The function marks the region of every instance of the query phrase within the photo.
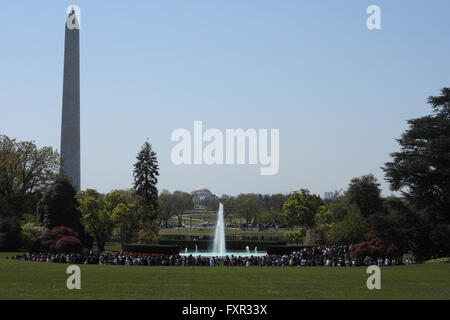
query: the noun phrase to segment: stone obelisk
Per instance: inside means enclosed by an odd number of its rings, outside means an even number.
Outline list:
[[[62,157],[61,171],[70,177],[75,188],[78,192],[81,186],[80,181],[80,62],[79,39],[79,23],[75,11],[72,9],[67,19],[65,29],[64,71],[63,84],[62,114],[61,133],[61,159]]]

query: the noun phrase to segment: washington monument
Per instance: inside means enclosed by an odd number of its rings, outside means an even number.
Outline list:
[[[63,80],[62,118],[61,131],[61,156],[62,158],[61,171],[70,177],[73,185],[78,192],[81,186],[80,181],[80,72],[79,49],[79,22],[75,11],[72,7],[65,25],[64,73]]]

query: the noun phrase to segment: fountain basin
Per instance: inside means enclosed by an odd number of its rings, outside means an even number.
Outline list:
[[[180,253],[180,256],[188,256],[192,255],[194,257],[218,257],[223,258],[227,256],[231,259],[231,256],[238,257],[252,257],[250,256],[256,257],[263,256],[267,255],[267,253],[262,251],[257,253],[253,252],[249,252],[244,250],[240,251],[228,251],[224,254],[218,253],[219,252],[210,251],[186,252]]]

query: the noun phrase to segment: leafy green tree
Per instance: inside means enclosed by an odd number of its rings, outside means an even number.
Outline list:
[[[4,135],[0,135],[0,248],[14,250],[20,247],[21,233],[20,221],[24,214],[36,214],[36,207],[37,203],[56,175],[59,169],[59,157],[58,153],[49,147],[38,148],[32,141],[19,142]]]
[[[274,211],[265,211],[261,213],[258,217],[258,222],[264,224],[275,224],[282,225],[286,224],[286,216],[284,212],[282,211],[278,211],[272,210]]]
[[[0,251],[16,251],[20,248],[21,244],[21,226],[17,218],[13,216],[0,216]]]
[[[159,202],[159,214],[160,224],[164,224],[167,228],[169,219],[173,217],[176,214],[174,209],[173,208],[172,195],[167,189],[163,189],[158,198]]]
[[[179,191],[175,191],[173,194],[166,190],[164,190],[159,196],[161,207],[160,213],[160,217],[163,223],[167,226],[168,221],[172,216],[177,216],[180,225],[182,221],[182,216],[185,212],[185,211],[193,209],[194,207],[192,196],[190,193]]]
[[[47,229],[38,223],[28,222],[22,226],[21,231],[21,237],[23,245],[25,248],[31,251],[33,248],[35,242],[38,238],[38,237]]]
[[[327,243],[327,232],[326,228],[319,226],[314,226],[312,227],[307,229],[306,236],[305,234],[304,240],[304,244],[307,245],[323,245]]]
[[[140,218],[140,234],[142,239],[146,242],[152,241],[157,236],[158,228],[156,221],[159,212],[158,205],[158,191],[156,186],[158,182],[159,171],[159,167],[156,155],[148,141],[146,141],[137,156],[137,161],[134,165],[134,169],[133,173],[134,179],[134,186],[138,211]]]
[[[0,217],[14,216],[20,219],[23,213],[36,213],[36,205],[42,195],[52,182],[56,176],[59,170],[59,154],[50,147],[38,148],[32,141],[19,142],[4,135],[0,135]]]
[[[360,212],[358,207],[354,206],[349,209],[347,214],[344,219],[332,225],[328,233],[328,238],[329,242],[334,244],[341,245],[348,245],[360,242],[364,240],[364,236],[369,232],[370,227],[368,223],[365,219]]]
[[[325,226],[332,223],[333,221],[333,216],[331,212],[326,205],[323,205],[318,208],[315,218],[316,225],[321,226]]]
[[[308,228],[301,227],[297,229],[297,230],[289,232],[286,232],[285,235],[286,238],[292,241],[303,241],[307,233]]]
[[[79,209],[82,213],[82,220],[87,229],[95,239],[99,250],[104,251],[106,241],[110,238],[110,237],[114,228],[112,213],[106,206],[103,196],[95,190],[91,189],[84,190],[86,191],[81,191],[76,195],[79,203]]]
[[[105,208],[111,215],[115,230],[119,237],[121,244],[130,243],[137,237],[137,231],[139,223],[138,219],[137,210],[134,197],[134,194],[132,190],[116,190],[107,194],[104,198]]]
[[[333,226],[333,215],[326,205],[322,205],[317,209],[316,214],[314,219],[316,224],[307,229],[304,238],[304,245],[322,245],[328,243],[328,232]]]
[[[275,194],[271,195],[267,194],[262,196],[260,200],[261,204],[261,212],[256,218],[259,223],[282,224],[286,224],[286,217],[284,213],[284,204],[288,197],[287,195],[281,194]]]
[[[256,218],[261,210],[261,204],[259,200],[257,195],[253,194],[239,194],[237,198],[236,198],[234,202],[236,210],[237,215],[245,219],[247,225],[251,223],[252,219]]]
[[[288,198],[288,196],[283,194],[274,194],[272,195],[263,195],[261,200],[262,202],[263,211],[274,212],[283,212],[284,208],[284,204],[285,202]]]
[[[361,213],[364,217],[368,217],[382,209],[382,202],[380,185],[375,177],[371,174],[352,179],[346,194],[350,202],[357,205]]]
[[[225,218],[229,218],[238,217],[239,215],[237,207],[237,202],[238,202],[236,198],[228,195],[223,195],[218,199],[216,200],[215,205],[211,210],[215,210],[214,211],[218,210],[219,204],[220,203],[222,203],[224,207],[224,216]]]
[[[339,221],[343,219],[346,216],[351,205],[347,195],[337,195],[335,198],[330,201],[328,201],[327,206],[328,208],[331,212],[333,216],[333,220],[335,221]]]
[[[288,224],[291,226],[295,225],[309,228],[315,225],[315,217],[318,209],[324,204],[322,200],[319,196],[312,194],[306,189],[301,189],[301,190],[293,192],[285,203],[284,206],[284,211],[286,212]]]

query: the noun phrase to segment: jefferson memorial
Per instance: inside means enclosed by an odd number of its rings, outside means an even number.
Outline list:
[[[195,206],[196,207],[201,207],[206,205],[208,201],[214,200],[216,199],[216,195],[211,192],[208,188],[200,187],[195,189],[195,190],[191,192]]]

